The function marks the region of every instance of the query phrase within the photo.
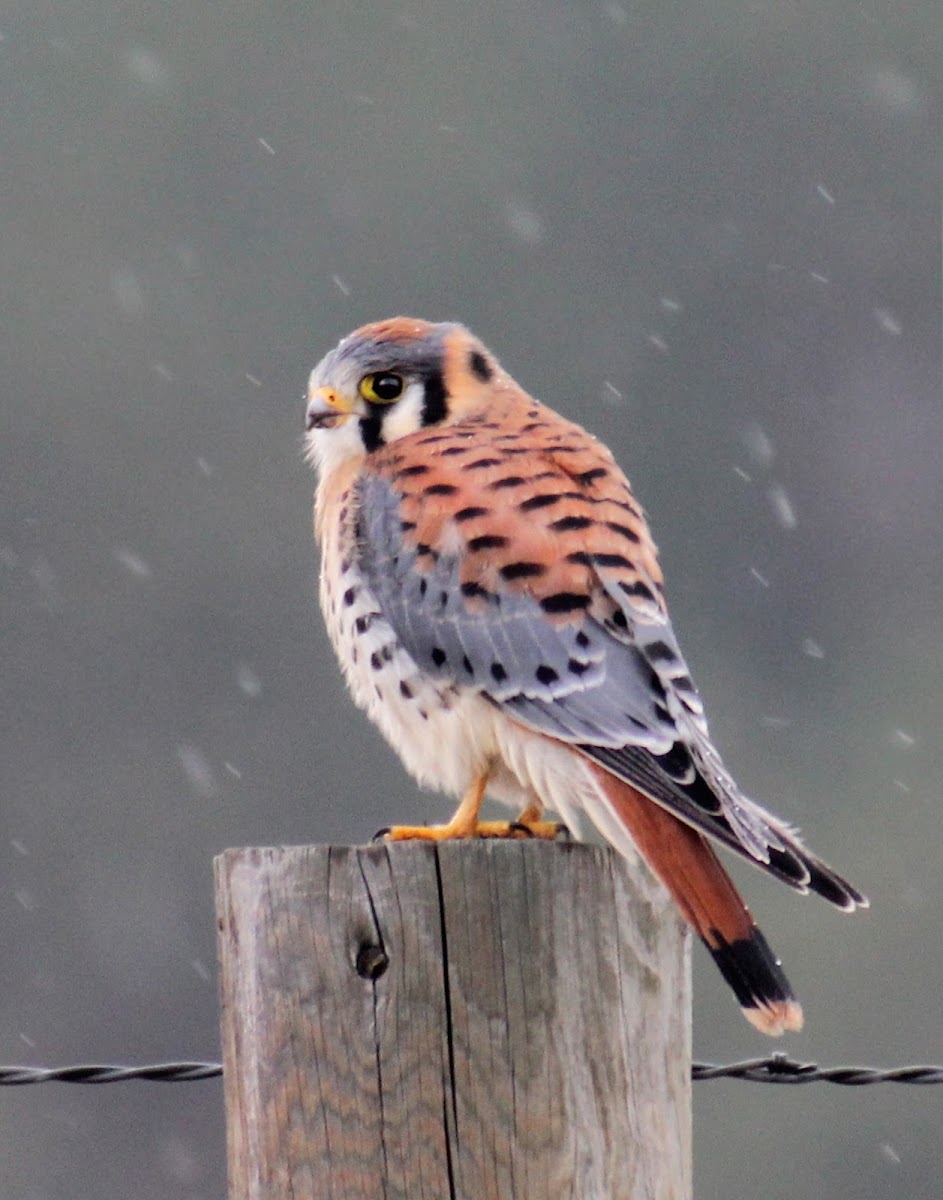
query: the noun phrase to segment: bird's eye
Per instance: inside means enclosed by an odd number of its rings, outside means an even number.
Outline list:
[[[404,381],[398,374],[387,372],[381,372],[364,376],[359,385],[359,390],[362,397],[369,402],[387,404],[396,400],[402,393],[404,386]]]

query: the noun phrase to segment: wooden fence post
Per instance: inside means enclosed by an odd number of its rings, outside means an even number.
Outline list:
[[[691,1200],[690,1011],[688,940],[660,886],[610,851],[579,843],[481,842],[231,850],[216,859],[230,1200]]]

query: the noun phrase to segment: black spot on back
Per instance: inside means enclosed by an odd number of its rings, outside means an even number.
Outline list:
[[[457,490],[456,486],[445,483],[439,483],[428,486],[423,490],[423,494],[427,496],[445,496],[454,494]]]
[[[561,498],[559,495],[547,494],[534,496],[521,502],[518,506],[521,512],[526,512],[553,505],[559,502]]]
[[[406,478],[420,476],[429,473],[429,466],[422,464],[417,464],[399,469],[395,472],[396,478]]]
[[[469,539],[468,544],[468,549],[474,552],[489,549],[496,549],[505,547],[509,543],[506,537],[498,535],[483,535]]]
[[[576,476],[577,481],[582,484],[588,484],[599,478],[607,476],[609,472],[605,467],[596,467],[581,473]]]
[[[568,516],[556,520],[551,523],[550,527],[556,531],[561,532],[586,529],[595,523],[593,519],[583,516]]]
[[[613,532],[636,544],[640,543],[640,536],[634,531],[628,527],[617,522],[605,521],[605,526]]]
[[[462,522],[473,519],[480,516],[487,515],[488,509],[478,506],[470,506],[460,510],[455,513],[454,518],[457,522]]]
[[[499,573],[504,580],[511,581],[517,579],[532,577],[537,577],[545,573],[546,567],[540,563],[523,561],[508,564],[500,568]]]
[[[590,603],[590,597],[586,594],[563,592],[559,592],[546,597],[540,601],[541,607],[545,612],[561,614],[573,612],[586,609]]]
[[[525,479],[521,476],[513,475],[496,480],[489,485],[490,490],[496,490],[516,487],[525,483]]]

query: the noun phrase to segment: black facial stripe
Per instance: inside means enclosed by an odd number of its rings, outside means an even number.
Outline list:
[[[433,369],[426,375],[421,420],[421,425],[426,426],[436,424],[442,421],[447,415],[447,394],[441,369]]]
[[[382,434],[383,415],[387,410],[385,406],[372,403],[367,403],[368,410],[367,415],[360,418],[361,437],[365,448],[368,453],[375,451],[385,443]]]

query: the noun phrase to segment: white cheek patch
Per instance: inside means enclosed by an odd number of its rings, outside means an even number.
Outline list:
[[[323,477],[351,457],[363,454],[364,447],[360,431],[358,416],[354,413],[340,424],[332,428],[314,429],[307,433],[305,439],[305,456],[309,462],[313,462]]]
[[[424,386],[418,381],[409,384],[398,401],[382,416],[382,438],[386,444],[419,430],[422,426],[422,412],[425,394]]]

